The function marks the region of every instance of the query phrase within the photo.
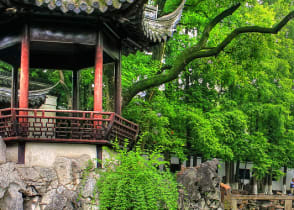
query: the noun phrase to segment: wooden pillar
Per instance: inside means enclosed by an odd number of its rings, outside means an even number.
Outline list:
[[[78,110],[79,108],[79,70],[75,70],[73,71],[72,72],[72,109],[74,110]]]
[[[121,115],[121,94],[122,90],[121,85],[121,50],[119,54],[119,58],[115,63],[115,113]]]
[[[12,72],[11,93],[11,108],[17,108],[18,106],[17,100],[18,98],[18,68],[15,66],[13,66]]]
[[[97,41],[96,51],[95,64],[95,68],[94,87],[94,111],[102,111],[103,107],[102,106],[102,102],[103,94],[102,96],[103,86],[103,40],[101,32],[98,32]]]
[[[29,30],[27,25],[26,24],[24,31],[21,44],[21,62],[20,81],[20,85],[19,104],[19,108],[28,108],[29,102],[29,49],[30,44],[29,35]],[[25,142],[20,142],[18,146],[18,163],[23,164],[24,164],[25,160]],[[24,119],[20,119],[20,123],[24,123],[23,127],[24,126],[26,126],[26,122]],[[28,114],[25,110],[24,112],[20,112],[19,115],[26,115]]]
[[[25,26],[24,34],[23,35],[21,45],[21,62],[20,81],[20,89],[19,104],[19,108],[28,108],[29,87],[29,31],[28,26]]]

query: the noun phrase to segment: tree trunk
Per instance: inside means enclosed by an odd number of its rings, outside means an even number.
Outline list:
[[[267,194],[268,194],[268,176],[267,175],[263,178],[262,193]]]
[[[93,97],[93,100],[92,100],[94,103],[94,90],[92,86],[93,85],[88,85],[88,95],[89,93],[88,98],[89,96]],[[89,105],[87,103],[85,103],[87,107],[87,110],[93,110],[93,102],[89,108]]]
[[[258,193],[257,180],[255,176],[253,178],[253,184],[252,193],[253,195],[257,195]]]
[[[287,194],[287,188],[286,184],[287,176],[287,166],[284,166],[284,172],[283,181],[282,192],[283,194]]]
[[[235,178],[234,182],[235,180],[235,186],[236,190],[239,190],[239,174],[240,162],[239,159],[236,163]]]
[[[103,81],[104,85],[103,91],[103,95],[105,98],[105,105],[104,110],[107,112],[113,112],[114,110],[114,88],[114,70],[115,66],[114,63],[109,63],[111,64],[104,65]]]
[[[235,178],[234,173],[235,175],[234,171],[235,173],[234,169],[235,171],[234,163],[233,159],[231,162],[230,160],[230,180],[231,188],[235,190],[236,189],[235,186],[234,182],[235,184]]]
[[[231,185],[230,184],[230,161],[226,161],[225,164],[225,184]]]
[[[66,86],[64,75],[62,70],[59,70],[59,73],[60,83],[63,87],[65,91],[66,96],[68,104],[67,107],[68,105],[68,109],[72,109],[72,96],[71,91],[67,85]]]
[[[254,169],[252,175],[253,173],[253,178],[252,182],[253,180],[252,187],[252,193],[253,195],[257,195],[258,193],[257,180],[255,172],[255,171]]]
[[[272,189],[272,172],[270,172],[270,174],[268,176],[268,194],[271,195],[273,194]]]

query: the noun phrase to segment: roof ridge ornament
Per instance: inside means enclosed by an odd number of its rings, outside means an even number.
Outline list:
[[[176,31],[176,27],[178,23],[180,20],[182,13],[186,0],[182,0],[181,4],[180,4],[176,10],[171,13],[158,18],[157,17],[158,7],[155,7],[151,5],[145,5],[143,15],[142,27],[144,32],[144,35],[150,40],[154,42],[159,42],[166,41],[168,37],[172,37],[173,33]]]

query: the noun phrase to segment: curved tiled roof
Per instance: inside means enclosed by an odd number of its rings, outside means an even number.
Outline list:
[[[130,4],[134,2],[136,0],[35,0],[35,5],[39,6],[40,7],[47,7],[51,10],[56,10],[58,9],[64,13],[70,12],[71,11],[77,14],[84,12],[88,14],[92,14],[95,10],[104,13],[110,8],[113,9],[119,9],[121,8],[123,4]]]
[[[164,41],[171,37],[176,29],[176,26],[180,19],[185,2],[185,0],[183,0],[177,9],[173,12],[167,15],[161,17],[157,17],[157,7],[146,5],[147,0],[0,0],[0,16],[4,14],[9,18],[14,15],[25,13],[40,15],[40,14],[44,14],[49,18],[54,17],[58,22],[58,18],[67,17],[67,18],[72,17],[85,21],[90,18],[95,21],[96,25],[100,20],[112,27],[116,33],[118,33],[122,40],[122,44],[125,52],[133,52],[137,50],[144,50],[155,43]],[[0,43],[0,50],[14,44],[20,40],[20,37],[15,37],[11,35],[10,40],[6,40],[4,43]],[[71,21],[74,25],[76,19]]]
[[[148,38],[154,42],[160,42],[164,40],[165,41],[172,36],[175,30],[176,30],[176,26],[177,24],[180,20],[183,8],[184,8],[185,0],[183,0],[179,7],[173,12],[167,15],[157,18],[157,10],[153,9],[154,12],[152,14],[152,8],[150,11],[150,6],[146,5],[144,11],[144,18],[143,16],[142,26],[144,31],[144,35]]]

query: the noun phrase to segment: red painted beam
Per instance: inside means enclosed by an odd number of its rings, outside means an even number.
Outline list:
[[[20,89],[19,104],[19,108],[28,108],[29,87],[29,38],[28,27],[26,26],[25,28],[25,32],[24,32],[21,44],[21,63],[20,82]]]
[[[95,64],[95,68],[94,87],[94,111],[102,111],[103,107],[102,106],[103,91],[102,93],[103,85],[103,41],[101,32],[98,32],[97,41],[96,51]]]

